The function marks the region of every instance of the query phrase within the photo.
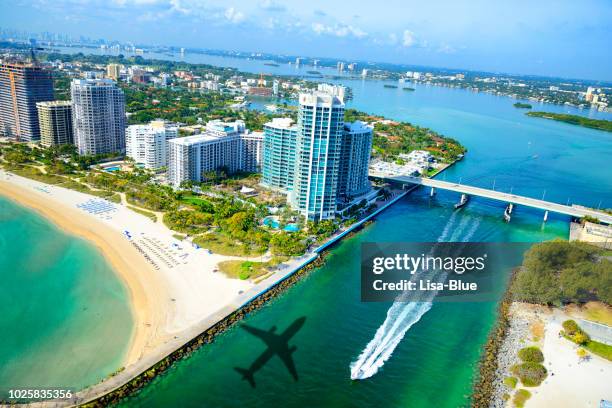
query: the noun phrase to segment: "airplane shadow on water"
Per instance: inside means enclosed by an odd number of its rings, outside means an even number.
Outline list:
[[[297,350],[296,346],[289,346],[289,340],[301,329],[305,322],[306,317],[300,317],[287,327],[283,333],[277,334],[275,325],[267,331],[252,327],[245,324],[241,326],[244,330],[257,337],[267,345],[267,349],[246,369],[234,366],[234,370],[241,374],[243,380],[247,380],[252,387],[256,388],[254,374],[264,366],[272,357],[276,355],[280,358],[295,381],[298,381],[298,374],[292,356],[292,354]]]

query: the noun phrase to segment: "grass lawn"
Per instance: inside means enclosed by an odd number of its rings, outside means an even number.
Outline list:
[[[606,305],[600,302],[589,302],[583,307],[583,311],[587,319],[610,326],[612,326],[612,307]]]
[[[244,280],[256,278],[265,274],[268,272],[267,267],[267,263],[236,260],[231,260],[219,263],[219,267],[220,271],[230,278]]]
[[[582,346],[586,349],[592,353],[600,356],[612,362],[612,346],[592,340]]]
[[[54,185],[61,184],[67,180],[63,177],[59,177],[61,176],[43,174],[39,169],[29,166],[9,166],[5,169],[20,176],[28,178],[45,183]]]
[[[260,262],[236,260],[225,261],[218,264],[220,271],[230,278],[243,280],[250,279],[254,279],[266,275],[271,267],[275,266],[289,258],[284,257],[275,257],[267,262]]]
[[[185,203],[194,205],[199,206],[203,205],[208,205],[212,206],[211,202],[205,199],[201,198],[197,196],[183,196],[180,201]]]
[[[153,222],[157,222],[157,217],[155,213],[144,210],[138,208],[133,206],[127,205],[128,206],[126,207],[135,212],[145,216],[152,220]]]
[[[208,249],[214,253],[231,256],[246,256],[253,255],[246,246],[241,243],[234,242],[232,239],[217,233],[209,233],[194,237],[193,242],[199,246]]]

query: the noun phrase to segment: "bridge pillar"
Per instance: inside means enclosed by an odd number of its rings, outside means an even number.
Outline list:
[[[543,217],[544,222],[546,222],[548,218],[548,210],[546,210],[544,214],[544,219]]]
[[[434,187],[432,187],[430,191],[430,197],[433,197],[436,193],[436,191]]]
[[[508,207],[508,213],[511,214],[513,210],[513,205],[511,202]]]

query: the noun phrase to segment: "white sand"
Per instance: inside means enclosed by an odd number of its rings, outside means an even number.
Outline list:
[[[103,202],[100,198],[13,175],[0,170],[0,193],[24,205],[34,209],[70,233],[86,238],[99,247],[129,289],[135,323],[132,345],[125,359],[126,367],[159,350],[172,339],[201,322],[207,320],[221,310],[240,302],[239,291],[246,291],[254,286],[251,282],[226,278],[223,274],[213,272],[219,262],[237,258],[211,254],[202,249],[195,249],[189,243],[176,240],[168,228],[132,211],[122,205],[111,203],[117,210],[99,215],[93,215],[76,206],[92,200]],[[134,246],[133,241],[160,267],[155,268]],[[131,235],[131,241],[123,233],[127,230]],[[170,262],[172,266],[167,266],[162,259]]]
[[[551,315],[545,315],[545,336],[542,350],[545,357],[545,365],[549,374],[547,378],[539,387],[527,388],[533,394],[526,404],[526,408],[570,407],[574,408],[585,407],[598,407],[601,399],[612,401],[612,362],[592,354],[589,361],[579,363],[579,358],[577,354],[578,346],[558,335],[563,321],[572,318],[556,308]]]

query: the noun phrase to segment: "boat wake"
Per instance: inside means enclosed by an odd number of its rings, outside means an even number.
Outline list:
[[[437,292],[432,291],[424,294],[424,298],[417,302],[405,302],[405,294],[400,295],[389,309],[385,321],[377,330],[374,337],[367,345],[356,360],[350,364],[351,380],[362,380],[374,376],[390,357],[409,329],[423,317],[432,307],[432,301]],[[437,241],[442,242],[447,241],[468,241],[475,233],[480,223],[478,218],[464,216],[457,226],[456,217],[458,213],[454,212],[449,219]],[[431,271],[425,277],[423,273],[418,274],[420,279],[427,279],[439,281],[446,279],[445,273],[440,271]]]

